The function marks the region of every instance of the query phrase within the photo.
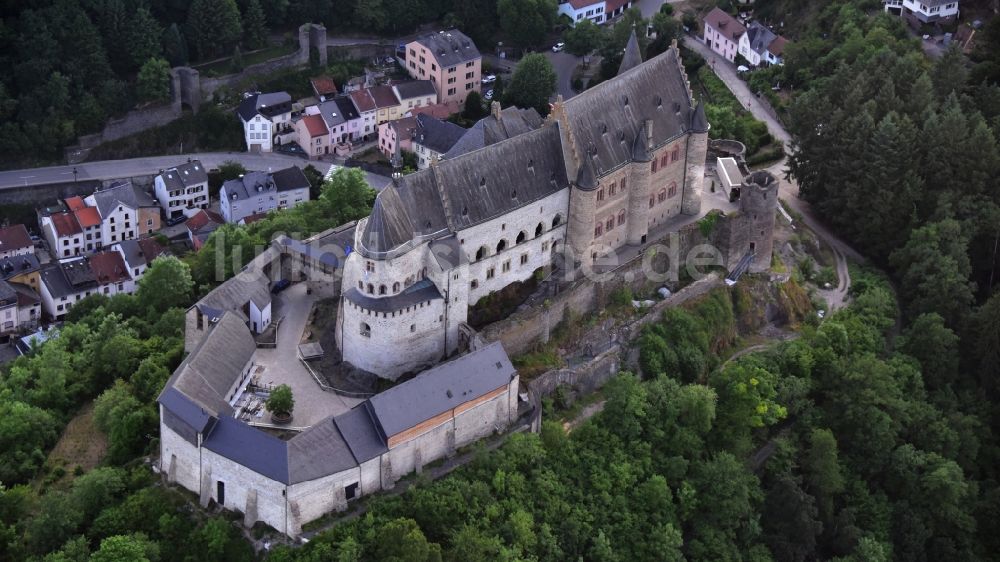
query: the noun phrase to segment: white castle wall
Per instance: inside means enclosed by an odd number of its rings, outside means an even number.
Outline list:
[[[445,352],[445,336],[444,325],[445,303],[441,298],[412,305],[397,312],[376,312],[363,308],[343,298],[341,311],[343,319],[340,326],[344,359],[353,365],[387,378],[394,379],[405,372],[415,370],[422,365],[430,365],[440,360]],[[369,336],[362,335],[362,322],[370,327]]]
[[[218,502],[217,491],[217,482],[221,481],[225,483],[225,508],[246,513],[248,497],[256,490],[256,501],[257,521],[262,521],[276,529],[286,531],[286,506],[284,494],[286,487],[283,483],[272,480],[208,449],[203,447],[201,451],[202,461],[202,480],[208,497]]]
[[[160,405],[160,468],[163,474],[185,488],[197,494],[200,492],[200,457],[198,447],[185,440],[164,423],[163,408]],[[173,462],[173,469],[170,468]]]

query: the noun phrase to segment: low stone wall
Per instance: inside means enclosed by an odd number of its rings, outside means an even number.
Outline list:
[[[4,188],[0,193],[4,204],[10,204],[29,205],[37,208],[53,203],[57,200],[75,196],[84,197],[90,195],[100,187],[102,187],[102,182],[98,180],[82,180],[78,182],[66,182],[42,185],[19,186]]]

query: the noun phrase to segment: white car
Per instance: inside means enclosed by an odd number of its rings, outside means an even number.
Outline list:
[[[563,42],[559,42],[552,47],[552,51],[555,52],[561,52],[564,48],[565,47],[565,43]]]
[[[487,84],[495,82],[496,78],[496,76],[492,74],[488,74],[490,75],[487,75],[482,78],[482,82],[483,84]]]
[[[483,95],[484,99],[488,100],[492,100],[493,98],[494,90],[490,89]]]

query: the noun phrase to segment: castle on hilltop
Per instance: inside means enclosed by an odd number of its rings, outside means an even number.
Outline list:
[[[588,90],[568,101],[557,100],[543,126],[467,153],[433,163],[429,169],[399,178],[378,195],[371,215],[359,222],[354,239],[354,251],[345,262],[337,338],[344,360],[361,369],[391,379],[435,363],[459,349],[460,325],[466,321],[469,307],[482,298],[561,260],[591,264],[600,257],[625,247],[645,244],[652,228],[680,214],[695,215],[700,212],[709,127],[702,104],[695,102],[676,46],[643,64],[634,35],[630,40],[617,77]]]
[[[617,76],[568,100],[557,99],[547,120],[520,110],[495,110],[447,153],[424,170],[400,177],[378,194],[370,216],[301,241],[281,236],[241,271],[190,307],[185,316],[185,359],[160,394],[160,471],[171,481],[198,494],[201,502],[241,511],[247,527],[261,521],[293,537],[301,533],[303,525],[364,495],[392,487],[400,477],[489,435],[509,429],[530,409],[507,351],[507,335],[475,334],[467,324],[470,308],[482,298],[552,267],[569,273],[602,267],[607,257],[635,265],[643,250],[683,227],[688,246],[714,243],[730,276],[769,270],[779,181],[768,172],[747,173],[734,159],[724,175],[741,200],[735,205],[717,193],[707,205],[724,204],[723,220],[709,221],[710,236],[691,223],[701,215],[709,145],[705,108],[694,99],[676,46],[644,63],[633,33]],[[314,334],[303,339],[320,301],[336,303],[334,369],[392,380],[417,372],[413,378],[375,395],[338,391],[311,368],[307,357],[324,353]],[[270,389],[281,382],[296,386],[295,427],[282,427],[295,435],[286,441],[253,426],[271,427],[260,406]],[[277,280],[299,281],[277,297],[270,289]]]

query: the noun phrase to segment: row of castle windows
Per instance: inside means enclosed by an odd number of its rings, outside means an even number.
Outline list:
[[[475,263],[483,259],[490,256],[489,249],[487,246],[481,246],[477,251],[475,257]],[[507,239],[501,239],[497,244],[495,254],[498,254],[507,249]],[[515,239],[515,246],[524,242],[527,240],[527,234],[521,230]],[[544,233],[544,227],[543,223],[538,223],[535,230],[535,239]],[[553,230],[561,224],[561,215],[557,215],[553,218],[552,225]]]
[[[654,196],[650,196],[649,203],[649,208],[653,208],[655,203],[663,203],[666,199],[675,197],[678,191],[676,183],[672,182],[668,189],[661,189],[655,197],[655,202],[654,200]]]
[[[595,238],[602,236],[604,232],[610,232],[616,227],[616,220],[614,214],[606,219],[603,223],[598,223],[595,228]],[[626,216],[625,210],[621,210],[617,216],[617,226],[622,226],[625,224]]]
[[[616,194],[618,190],[615,182],[613,181],[608,189],[608,198],[612,197]],[[600,188],[597,193],[597,202],[603,202],[605,198],[605,192],[604,188]],[[621,181],[620,191],[625,192],[627,183],[626,182],[627,178],[623,177]]]
[[[370,283],[366,286],[361,279],[358,282],[358,291],[365,291],[367,286],[367,294],[375,294],[375,289],[374,285]],[[378,287],[378,295],[388,295],[388,287],[384,284],[380,284]],[[398,281],[393,283],[392,288],[392,293],[395,294],[400,291],[400,284]],[[412,276],[406,279],[403,285],[403,288],[409,287],[414,281]],[[373,262],[366,262],[366,270],[370,272],[374,271]],[[419,276],[421,280],[426,278],[426,267],[421,269]],[[370,263],[371,267],[370,269],[367,267]]]
[[[651,163],[651,172],[653,173],[657,172],[658,168],[663,169],[670,163],[675,162],[679,159],[679,153],[680,155],[679,147],[675,147],[670,153],[664,153],[659,160],[654,158]]]
[[[366,337],[370,337],[372,330],[369,324],[365,322],[360,322],[360,335]],[[411,333],[416,331],[416,325],[411,323],[410,328]],[[439,322],[443,322],[443,315],[440,315],[438,321]],[[383,317],[385,317],[385,313],[383,313]]]
[[[507,259],[501,266],[502,273],[508,273],[511,269],[511,261]],[[520,256],[519,261],[521,266],[527,265],[529,261],[529,253],[525,253]],[[491,267],[486,270],[486,279],[489,280],[495,278],[495,267]],[[477,279],[473,279],[470,284],[470,289],[474,290],[479,288],[479,282]],[[542,246],[542,252],[545,252],[549,250],[549,242],[544,242]],[[557,247],[558,241],[553,241],[552,246],[553,252],[555,252]]]
[[[430,301],[425,301],[408,306],[404,309],[388,312],[381,312],[382,318],[394,318],[397,314],[401,316],[406,313],[416,310],[425,306],[430,306]],[[373,315],[377,318],[380,313],[360,306],[354,303],[350,303],[354,308],[366,312],[369,317]]]

